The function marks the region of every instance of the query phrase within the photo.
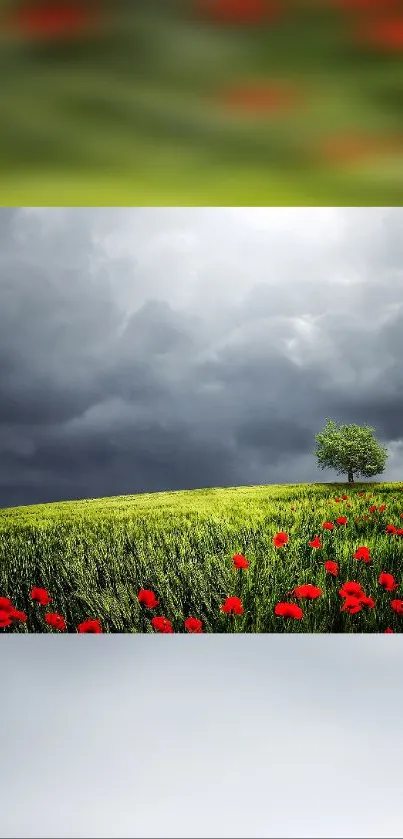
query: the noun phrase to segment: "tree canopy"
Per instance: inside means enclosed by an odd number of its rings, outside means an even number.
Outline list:
[[[374,429],[368,426],[359,426],[354,424],[337,426],[335,420],[327,419],[324,429],[316,435],[316,453],[319,469],[332,468],[339,474],[347,473],[349,482],[354,482],[354,476],[372,477],[384,471],[388,454],[386,448],[381,446],[374,437]]]

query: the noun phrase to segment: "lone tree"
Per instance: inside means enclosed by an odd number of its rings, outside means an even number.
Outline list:
[[[318,460],[318,465],[320,469],[332,468],[339,474],[347,473],[349,482],[354,483],[354,475],[361,475],[367,477],[371,477],[384,471],[388,454],[386,448],[381,446],[373,437],[374,429],[368,426],[348,425],[337,426],[333,420],[327,419],[324,429],[316,435],[317,447],[315,452]]]

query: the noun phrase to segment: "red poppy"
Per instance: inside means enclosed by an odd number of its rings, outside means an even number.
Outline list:
[[[388,524],[385,529],[387,533],[389,533],[396,534],[397,530],[397,528],[392,524]]]
[[[333,561],[329,560],[324,563],[324,567],[327,572],[332,575],[336,577],[338,576],[339,572],[339,567],[337,563]]]
[[[378,509],[379,509],[380,512],[382,512],[386,510],[386,506],[387,505],[383,504],[381,505],[380,505]]]
[[[51,598],[48,593],[46,589],[37,587],[34,587],[31,592],[31,599],[38,602],[39,604],[44,606],[51,602]]]
[[[143,604],[150,609],[154,609],[159,603],[153,591],[141,589],[138,595],[138,601]]]
[[[249,563],[247,559],[242,555],[234,555],[233,557],[234,567],[238,569],[246,569],[249,567]]]
[[[199,0],[196,4],[196,13],[201,16],[210,18],[217,23],[243,25],[256,25],[272,21],[277,15],[279,11],[279,4],[273,0]]]
[[[333,500],[337,503],[340,503],[340,498],[336,497],[338,498],[336,498]]]
[[[399,615],[403,615],[403,600],[399,599],[395,599],[391,601],[391,606],[392,610],[396,612]]]
[[[275,547],[281,547],[285,546],[288,542],[289,541],[289,537],[286,533],[281,531],[276,534],[273,538],[273,543]]]
[[[388,4],[393,6],[396,0],[335,0],[337,6],[342,9],[348,11],[382,11]]]
[[[381,586],[385,588],[386,591],[393,591],[397,589],[399,585],[395,581],[394,576],[389,573],[382,572],[379,577],[378,581]]]
[[[363,560],[365,564],[371,561],[370,551],[368,547],[364,546],[360,546],[360,548],[359,546],[354,554],[354,558],[358,560]]]
[[[343,496],[342,494],[342,500],[348,500],[348,495],[344,494]]]
[[[369,508],[369,512],[376,512],[377,508],[376,505],[371,505]]]
[[[77,628],[79,633],[93,633],[98,634],[103,632],[99,619],[88,619],[80,624]]]
[[[239,614],[237,615],[243,614],[244,610],[241,600],[238,597],[232,596],[225,599],[225,603],[221,607],[221,611],[228,613]]]
[[[56,0],[43,0],[43,2],[25,2],[8,18],[9,26],[22,34],[32,38],[43,40],[62,40],[74,38],[86,31],[96,22],[97,15],[94,9],[83,8],[83,3],[72,0],[64,0],[64,2],[56,2]]]
[[[340,517],[336,519],[336,523],[340,525],[346,525],[348,521],[346,517],[340,516],[342,517]]]
[[[345,582],[339,592],[339,596],[347,598],[348,597],[354,597],[360,599],[366,595],[361,588],[361,584],[354,581],[349,581]]]
[[[12,620],[10,612],[7,608],[7,610],[1,609],[0,612],[0,628],[6,628],[12,624]]]
[[[394,633],[394,630],[389,627],[387,627],[384,631],[385,635],[386,634]]]
[[[322,545],[320,537],[316,537],[311,541],[309,542],[309,546],[312,548],[318,549],[322,547]]]
[[[64,617],[56,613],[46,613],[45,616],[45,620],[48,625],[55,629],[62,631],[66,631],[66,623]]]
[[[185,627],[189,633],[202,633],[202,621],[192,617],[190,617],[185,620]]]
[[[362,491],[361,491],[358,493],[359,497],[363,497],[364,496],[364,492]]]
[[[339,611],[346,611],[350,614],[354,614],[360,612],[362,609],[362,605],[360,600],[353,596],[351,597],[346,597],[343,605]]]
[[[299,599],[315,599],[319,597],[323,593],[321,589],[313,585],[309,584],[306,584],[301,586],[294,589],[294,595]]]
[[[2,597],[0,597],[0,610],[3,611],[10,611],[14,608],[13,607],[12,601],[8,598]]]
[[[274,609],[275,614],[278,616],[297,619],[301,619],[303,616],[303,612],[301,608],[295,604],[291,603],[278,603]]]
[[[14,620],[22,622],[26,622],[27,620],[27,616],[23,611],[17,610],[13,608],[9,613],[11,618]]]
[[[220,95],[220,100],[225,108],[246,113],[266,115],[281,112],[293,108],[301,102],[301,92],[295,88],[271,84],[266,81],[257,83],[241,84],[229,88],[222,91]]]
[[[395,534],[401,536],[403,535],[403,528],[398,528],[397,530],[396,528]]]
[[[322,528],[328,530],[333,530],[334,528],[334,524],[331,522],[326,521],[326,522],[323,523]]]
[[[383,18],[377,19],[367,25],[361,27],[357,34],[359,39],[369,45],[378,49],[383,49],[390,52],[400,52],[403,48],[403,16],[395,17]]]
[[[154,629],[159,632],[165,634],[173,634],[173,628],[171,622],[167,618],[163,617],[154,617],[151,622]]]

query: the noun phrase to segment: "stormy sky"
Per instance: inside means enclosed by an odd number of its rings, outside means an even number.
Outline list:
[[[0,506],[150,491],[232,485],[334,480],[337,474],[316,468],[314,437],[329,416],[339,421],[371,424],[390,454],[383,480],[401,480],[403,463],[403,211],[399,208],[212,208],[4,209],[0,211]]]

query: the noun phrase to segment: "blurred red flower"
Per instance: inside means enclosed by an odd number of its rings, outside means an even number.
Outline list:
[[[202,633],[202,621],[192,617],[190,617],[185,620],[185,627],[189,633]]]
[[[320,537],[316,537],[311,541],[309,542],[309,546],[313,548],[318,549],[322,547],[322,545]]]
[[[151,622],[153,627],[155,630],[164,634],[173,634],[173,628],[171,622],[167,618],[163,617],[154,617]]]
[[[98,20],[98,13],[95,9],[82,2],[74,2],[74,0],[66,0],[58,2],[49,0],[42,2],[24,2],[8,17],[8,23],[10,27],[31,38],[43,40],[49,40],[53,39],[64,40],[73,38],[88,30]]]
[[[358,560],[362,559],[365,563],[369,563],[371,560],[370,551],[368,547],[364,546],[359,546],[354,554],[354,558]]]
[[[336,519],[336,523],[340,525],[346,525],[348,521],[346,517],[340,516],[342,517],[340,517]]]
[[[295,604],[291,603],[278,603],[275,607],[274,611],[277,616],[286,617],[297,619],[301,619],[303,616],[303,612],[301,608]]]
[[[392,610],[396,612],[399,615],[403,615],[403,600],[399,599],[395,599],[391,601],[391,606]]]
[[[138,595],[138,601],[148,608],[151,609],[155,608],[159,603],[153,591],[141,589]]]
[[[99,619],[88,619],[78,625],[77,629],[79,633],[93,633],[98,634],[103,632],[100,623]]]
[[[41,605],[46,605],[51,602],[51,598],[48,593],[46,589],[38,587],[34,587],[31,592],[31,599],[38,602]]]
[[[234,567],[238,569],[246,569],[249,567],[249,563],[247,559],[242,555],[234,555],[233,557]]]
[[[327,521],[323,523],[322,528],[328,530],[333,530],[334,528],[334,524],[331,522],[327,522]]]
[[[379,577],[378,581],[381,586],[385,588],[386,591],[393,591],[397,589],[399,585],[395,581],[394,576],[386,572],[382,572]]]
[[[255,25],[273,21],[277,16],[280,10],[279,3],[274,0],[198,0],[195,5],[196,14],[203,17],[207,17],[217,23],[244,25]]]
[[[289,541],[289,537],[287,533],[280,531],[273,538],[273,543],[275,547],[281,547],[285,546],[288,542]]]
[[[47,624],[53,628],[57,629],[61,631],[66,631],[66,623],[64,617],[56,613],[49,613],[45,615],[45,620]]]
[[[323,593],[321,589],[313,585],[309,584],[306,584],[301,586],[294,589],[294,594],[299,600],[304,598],[309,599],[315,599]]]
[[[324,563],[324,567],[327,572],[332,575],[336,577],[338,576],[339,572],[339,567],[337,563],[333,561],[329,560]]]
[[[228,613],[239,614],[237,615],[243,614],[244,611],[241,600],[238,597],[232,596],[225,599],[225,603],[221,607],[221,611]]]

